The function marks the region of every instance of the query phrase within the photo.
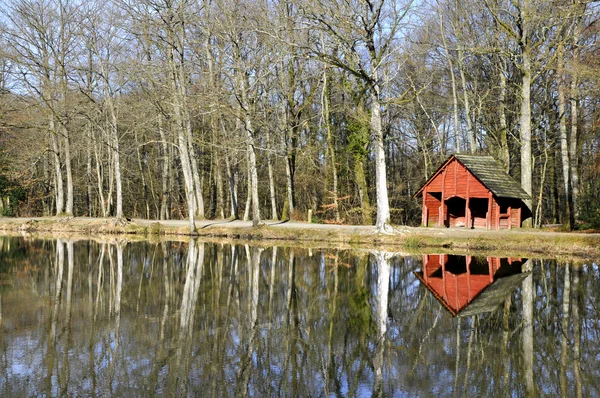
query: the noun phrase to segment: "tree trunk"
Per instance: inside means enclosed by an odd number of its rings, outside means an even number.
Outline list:
[[[196,197],[196,216],[201,219],[205,217],[205,213],[203,197],[203,189],[197,162],[195,149],[193,143],[193,138],[190,119],[187,110],[187,101],[185,101],[185,92],[182,93],[183,105],[182,109],[185,121],[185,130],[187,135],[188,151],[191,167],[192,165],[192,172],[194,187],[194,193]]]
[[[134,130],[134,137],[136,148],[136,154],[138,166],[139,171],[142,184],[143,199],[145,210],[145,218],[150,220],[149,188],[146,181],[145,172],[145,168],[142,162],[142,156],[140,150],[141,144],[140,146],[137,130]]]
[[[55,128],[55,120],[53,114],[49,118],[49,126],[50,136],[52,143],[52,148],[54,156],[55,173],[56,187],[56,215],[62,214],[64,209],[64,198],[63,181],[61,165],[60,160],[60,153],[58,141],[57,132]]]
[[[366,180],[364,169],[364,161],[361,155],[355,153],[354,158],[354,174],[361,206],[362,219],[362,223],[370,225],[372,222],[372,210],[368,194],[368,186]]]
[[[226,168],[227,175],[229,188],[231,208],[231,213],[230,217],[236,221],[239,217],[238,209],[237,180],[237,171],[234,171],[231,163],[229,154],[226,151],[224,155],[225,156]],[[222,131],[226,137],[227,134],[224,123],[221,119],[221,125]],[[235,132],[239,131],[239,119],[236,119],[236,127]]]
[[[266,140],[268,147],[267,158],[269,181],[269,187],[271,207],[271,220],[278,220],[277,211],[276,193],[275,188],[275,183],[273,171],[272,150],[270,132],[267,128],[267,133]]]
[[[577,73],[574,68],[571,83],[570,103],[571,107],[571,130],[569,148],[570,171],[571,173],[570,178],[572,197],[573,228],[575,221],[579,215],[579,185],[578,162],[579,157],[578,144],[578,91],[578,78]],[[574,58],[576,61],[577,57],[575,54]],[[579,50],[575,49],[576,53]]]
[[[168,198],[169,192],[168,188],[169,170],[170,159],[169,154],[168,144],[167,143],[163,125],[163,119],[162,115],[159,109],[158,120],[158,128],[159,136],[161,143],[162,166],[161,179],[161,196],[160,213],[159,218],[163,220],[167,219],[168,205]]]
[[[371,130],[372,138],[375,154],[376,193],[377,203],[376,230],[380,232],[384,232],[388,230],[390,222],[390,211],[388,197],[385,154],[383,134],[381,121],[380,106],[380,91],[376,69],[373,73],[373,81],[370,92],[371,102]],[[371,66],[375,68],[376,64]]]
[[[335,147],[332,132],[329,107],[329,94],[327,78],[327,69],[325,68],[323,75],[322,104],[323,119],[326,131],[327,141],[327,148],[326,150],[329,154],[330,165],[332,174],[332,191],[331,191],[335,221],[340,222],[340,216],[338,200],[338,180]]]
[[[91,218],[93,215],[93,209],[92,200],[93,196],[92,177],[92,156],[91,152],[92,148],[92,140],[91,133],[92,128],[89,124],[86,129],[87,130],[86,139],[86,183],[87,187],[86,194],[86,199],[87,215]]]
[[[463,98],[465,110],[465,117],[467,124],[468,135],[469,145],[469,149],[471,154],[476,154],[476,141],[475,132],[472,124],[471,115],[470,102],[468,96],[467,86],[466,81],[462,60],[464,51],[461,49],[458,51],[459,61],[458,61],[463,91]]]
[[[453,123],[455,139],[455,149],[457,153],[461,152],[460,144],[459,123],[458,101],[456,80],[454,72],[454,67],[450,53],[448,48],[444,29],[443,20],[443,16],[441,8],[438,6],[440,31],[444,48],[445,55],[448,63],[449,72],[451,79],[452,94],[453,106]]]
[[[94,143],[93,143],[95,159],[96,173],[97,180],[98,198],[101,207],[102,217],[107,217],[107,211],[105,198],[103,190],[103,175],[100,156],[97,141],[92,131],[94,139]]]
[[[112,151],[113,159],[115,183],[116,183],[116,212],[115,216],[118,221],[123,220],[123,202],[122,183],[120,159],[118,131],[117,126],[117,118],[116,113],[112,99],[109,93],[107,93],[106,102],[108,112],[109,122],[108,120],[110,136],[109,137],[111,144],[110,146]]]
[[[289,120],[287,107],[285,101],[282,101],[281,112],[281,123],[283,151],[285,155],[284,160],[285,160],[286,182],[286,194],[287,216],[290,220],[295,210],[295,193],[294,184],[295,150],[293,141],[294,128],[289,126]],[[284,203],[284,208],[286,207]]]
[[[504,69],[500,73],[500,89],[499,108],[500,130],[500,159],[504,167],[505,171],[509,172],[510,168],[510,153],[508,143],[508,126],[506,116],[506,102],[507,84],[507,80]]]
[[[252,218],[253,226],[257,226],[260,221],[260,210],[259,206],[258,183],[254,137],[254,132],[249,114],[246,111],[245,120],[245,125],[249,165],[249,172],[251,179],[252,207]]]
[[[175,16],[171,4],[168,9],[169,19],[165,27],[167,34],[167,42],[169,46],[167,57],[168,64],[172,106],[173,110],[174,120],[177,132],[177,139],[186,196],[190,232],[195,232],[195,218],[197,207],[196,199],[197,192],[195,184],[193,168],[192,162],[196,159],[190,156],[189,150],[193,144],[187,140],[191,137],[191,126],[187,117],[185,98],[185,82],[183,70],[183,48],[181,48],[183,37],[178,37],[176,32],[177,24],[181,25],[179,29],[183,29],[183,20],[178,20],[179,16]]]
[[[563,180],[565,196],[567,200],[567,207],[570,228],[572,229],[574,226],[572,195],[570,187],[570,171],[569,146],[567,134],[566,115],[566,95],[564,63],[564,45],[561,41],[559,45],[557,62],[558,86],[558,98],[559,134],[561,154]]]
[[[189,224],[190,232],[195,232],[195,212],[196,208],[195,199],[194,184],[192,174],[192,169],[188,152],[188,148],[185,135],[182,127],[178,132],[178,140],[179,152],[184,180],[185,190],[187,201]]]
[[[521,145],[521,187],[531,196],[532,194],[532,161],[531,126],[531,70],[530,47],[525,43],[522,47],[522,75],[521,98],[520,121]],[[533,226],[531,218],[523,222],[523,227],[529,227]],[[532,211],[532,199],[525,199],[524,202]],[[522,36],[527,37],[525,31]]]
[[[66,174],[67,192],[65,213],[69,215],[73,215],[74,195],[74,191],[72,169],[72,165],[70,145],[70,137],[69,132],[65,125],[63,120],[60,124],[62,133],[64,140],[65,167]]]
[[[248,222],[250,215],[250,210],[252,202],[252,179],[250,163],[249,157],[249,153],[247,153],[246,159],[247,171],[246,175],[247,179],[247,189],[246,202],[244,212],[243,220]]]
[[[225,218],[224,207],[224,201],[223,182],[220,162],[219,159],[219,151],[215,148],[215,179],[217,198],[217,209],[216,213],[218,218],[223,219]]]

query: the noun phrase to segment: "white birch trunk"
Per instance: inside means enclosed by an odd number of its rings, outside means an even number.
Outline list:
[[[98,196],[102,213],[102,217],[107,217],[107,212],[105,198],[103,190],[103,176],[100,157],[97,142],[94,134],[94,144],[93,142],[94,149],[95,161],[97,182]]]
[[[247,176],[247,191],[246,200],[243,219],[244,221],[248,221],[250,216],[250,210],[252,202],[251,196],[252,188],[252,178],[250,168],[249,154],[247,153],[246,159],[247,169],[246,178]]]
[[[185,120],[186,131],[188,146],[188,151],[190,160],[190,164],[192,168],[192,174],[194,186],[194,191],[196,202],[196,216],[201,219],[205,217],[205,212],[204,205],[202,184],[198,167],[195,151],[193,144],[193,138],[190,119],[186,107],[187,107],[185,97],[184,97],[182,108]]]
[[[376,198],[377,202],[376,229],[379,232],[388,232],[390,221],[390,212],[388,196],[387,184],[386,165],[383,134],[381,122],[379,88],[377,72],[373,71],[373,82],[370,95],[371,99],[371,132],[375,155]]]
[[[66,174],[67,191],[65,212],[69,215],[73,215],[74,195],[74,191],[72,169],[72,165],[70,145],[70,139],[69,132],[65,125],[64,126],[64,121],[60,123],[63,137],[64,139],[65,168]]]
[[[92,201],[93,196],[92,179],[92,147],[91,126],[87,126],[86,145],[86,174],[87,196],[87,216],[92,217],[93,210]]]
[[[55,126],[55,120],[53,115],[49,115],[49,125],[50,137],[52,142],[52,146],[55,170],[56,190],[56,215],[62,214],[64,210],[64,193],[62,172],[60,160],[60,151],[58,142],[57,133]]]
[[[470,101],[469,101],[467,88],[466,79],[463,66],[463,51],[461,48],[458,52],[459,56],[459,69],[463,91],[463,99],[465,110],[465,117],[467,124],[467,129],[469,144],[469,149],[471,154],[476,153],[476,139],[474,129],[472,124],[471,115]]]
[[[558,100],[559,132],[561,156],[562,172],[565,196],[567,197],[569,217],[571,223],[573,209],[572,208],[572,193],[570,189],[570,170],[569,147],[566,119],[566,95],[564,63],[564,45],[561,41],[559,45],[557,62],[558,86]]]
[[[455,148],[457,153],[461,152],[460,144],[459,123],[458,101],[456,80],[454,70],[454,66],[452,60],[451,55],[448,48],[443,24],[443,16],[441,8],[438,5],[438,9],[440,20],[439,24],[445,53],[448,64],[450,76],[451,76],[451,82],[453,105],[453,123],[455,139]]]
[[[574,72],[572,77],[570,94],[571,116],[571,127],[569,149],[570,170],[571,174],[570,177],[573,208],[573,218],[577,219],[579,215],[579,190],[578,157],[578,124],[579,120],[578,113],[578,77],[576,72]]]
[[[499,104],[500,134],[500,145],[501,147],[500,156],[506,172],[510,171],[510,153],[508,145],[508,125],[506,115],[506,108],[507,80],[504,69],[500,73],[500,93]]]
[[[521,99],[520,117],[521,149],[521,187],[530,195],[532,195],[532,154],[531,131],[531,62],[528,46],[523,51]],[[523,201],[532,209],[532,199],[527,199]],[[528,219],[522,225],[532,227],[532,220]]]
[[[270,198],[271,208],[271,220],[278,220],[277,211],[277,207],[275,187],[275,183],[273,169],[273,165],[271,149],[270,131],[267,129],[266,141],[268,144],[267,163],[268,167],[269,185]]]
[[[232,168],[228,153],[225,153],[225,158],[227,175],[229,188],[231,209],[231,213],[230,217],[235,220],[239,218],[238,209],[238,202],[236,182],[235,174]]]
[[[255,145],[254,138],[254,133],[249,113],[246,113],[245,118],[245,124],[247,143],[248,156],[249,172],[251,179],[252,212],[252,218],[253,226],[257,226],[260,221],[260,212],[258,190],[258,181],[256,163]]]
[[[116,111],[114,107],[113,101],[109,93],[106,93],[106,102],[109,120],[109,137],[111,144],[112,155],[113,159],[114,175],[116,187],[116,206],[115,210],[116,212],[115,217],[120,222],[123,218],[123,205],[122,182],[119,147],[119,143]]]
[[[168,190],[168,185],[169,167],[170,161],[169,152],[163,125],[163,119],[162,114],[159,113],[158,118],[158,130],[161,143],[162,159],[161,186],[162,187],[161,194],[160,215],[160,219],[163,220],[167,219],[167,203],[169,191]]]

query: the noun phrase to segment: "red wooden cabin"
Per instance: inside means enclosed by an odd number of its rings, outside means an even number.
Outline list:
[[[498,162],[490,156],[467,155],[457,154],[451,156],[429,179],[417,192],[414,197],[422,196],[422,226],[438,226],[495,229],[520,227],[523,220],[532,216],[531,211],[523,200],[531,198],[510,175],[506,173]]]
[[[521,272],[522,258],[501,258],[493,257],[481,258],[469,256],[460,256],[444,254],[423,255],[423,271],[414,273],[440,302],[443,306],[455,316],[473,313],[493,311],[519,284],[526,274]],[[478,306],[475,301],[479,301]]]

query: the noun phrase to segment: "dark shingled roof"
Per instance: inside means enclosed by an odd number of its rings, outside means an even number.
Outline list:
[[[498,308],[505,300],[509,296],[520,286],[521,286],[524,279],[531,275],[531,272],[525,272],[497,279],[462,310],[456,315],[459,317],[467,317],[484,313],[492,312]]]
[[[524,199],[529,199],[530,195],[525,192],[521,187],[509,174],[505,172],[501,165],[491,156],[455,154],[456,159],[471,171],[485,186],[491,190],[493,194],[499,197],[517,198]]]

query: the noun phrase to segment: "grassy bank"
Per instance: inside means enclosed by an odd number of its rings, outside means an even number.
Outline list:
[[[194,235],[210,239],[239,241],[270,245],[300,245],[310,247],[369,249],[377,248],[391,251],[412,252],[452,252],[464,254],[475,253],[499,256],[546,257],[563,257],[600,260],[600,234],[549,232],[534,230],[509,230],[498,231],[428,228],[396,227],[395,232],[388,234],[375,233],[373,227],[328,225],[297,223],[270,223],[253,228],[250,223],[241,221],[199,221]],[[0,231],[12,234],[30,234],[50,237],[59,235],[64,236],[92,237],[126,235],[129,240],[185,237],[192,235],[184,221],[161,221],[135,220],[119,224],[112,219],[74,218],[49,217],[32,219],[18,218],[0,218]]]

